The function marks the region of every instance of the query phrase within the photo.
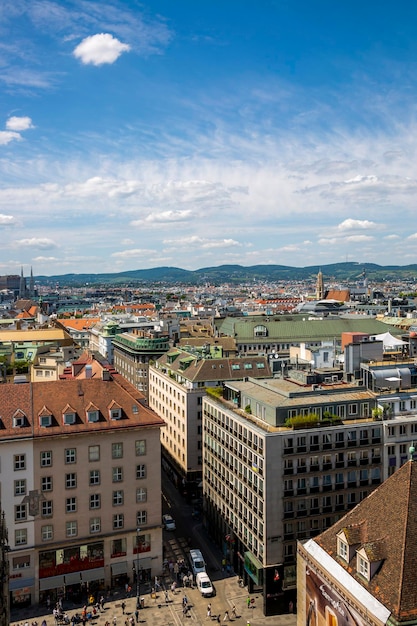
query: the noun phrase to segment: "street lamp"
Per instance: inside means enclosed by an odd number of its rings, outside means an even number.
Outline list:
[[[139,609],[140,605],[140,581],[139,558],[139,534],[141,529],[137,527],[136,532],[136,608]]]

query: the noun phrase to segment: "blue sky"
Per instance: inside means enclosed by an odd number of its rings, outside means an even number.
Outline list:
[[[249,265],[269,263],[301,266],[349,261],[404,265],[416,262],[417,134],[417,3],[409,1],[259,0],[191,0],[131,1],[1,0],[0,15],[0,274],[18,273],[51,274],[119,271],[168,265],[194,269],[227,263]]]

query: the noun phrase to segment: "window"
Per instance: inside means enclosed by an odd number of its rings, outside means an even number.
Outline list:
[[[27,508],[26,504],[20,504],[15,506],[15,520],[16,522],[26,520],[27,518]]]
[[[16,454],[18,455],[14,455],[14,470],[17,471],[26,469],[26,455],[24,454]]]
[[[73,412],[63,413],[63,421],[64,425],[71,425],[75,424],[76,420],[76,414]]]
[[[21,529],[16,529],[15,532],[15,544],[16,546],[20,545],[24,545],[27,544],[27,531],[26,527]]]
[[[14,495],[17,496],[22,496],[26,495],[26,481],[27,480],[24,479],[20,480],[15,480],[14,483]]]
[[[122,458],[123,456],[123,443],[112,443],[112,457],[113,459]]]
[[[147,512],[145,511],[138,511],[137,513],[137,517],[136,522],[137,526],[139,526],[147,524]]]
[[[76,497],[69,497],[71,498],[66,498],[66,513],[71,513],[76,512],[77,508],[76,503]]]
[[[46,525],[41,527],[41,537],[42,541],[49,541],[53,539],[53,526],[51,525]]]
[[[89,484],[92,485],[99,485],[100,483],[100,470],[91,470],[89,474]]]
[[[13,570],[20,569],[29,568],[30,566],[30,558],[29,554],[24,556],[18,556],[14,558],[13,559],[12,564]]]
[[[136,466],[136,477],[137,479],[141,479],[146,478],[146,466],[145,464],[141,464]]]
[[[147,489],[142,487],[136,489],[136,502],[143,502],[147,501]]]
[[[137,440],[135,443],[135,448],[136,456],[141,456],[146,455],[146,440]]]
[[[118,506],[123,505],[124,501],[124,494],[123,490],[115,490],[117,491],[113,491],[112,500],[113,506]]]
[[[43,467],[48,467],[52,466],[52,451],[42,451],[40,454],[40,466]]]
[[[41,488],[42,492],[52,491],[53,487],[52,476],[45,476],[41,478]]]
[[[41,503],[41,513],[42,517],[52,517],[53,513],[53,501],[51,500],[43,500]]]
[[[100,447],[99,445],[95,445],[93,446],[89,446],[89,460],[90,462],[99,461],[100,459]]]
[[[101,518],[99,517],[95,517],[90,519],[90,532],[91,534],[100,532],[101,530]]]
[[[357,558],[357,570],[359,574],[360,574],[368,580],[369,580],[369,561],[365,559],[361,556],[358,553]]]
[[[124,515],[122,514],[115,514],[117,515],[113,515],[113,528],[114,530],[123,528],[124,526]]]
[[[99,509],[101,506],[101,498],[100,494],[92,494],[90,495],[89,504],[89,508],[92,509]]]
[[[72,537],[77,536],[78,530],[76,521],[68,521],[70,522],[66,522],[66,537]]]
[[[41,415],[39,418],[39,423],[40,427],[47,427],[51,426],[52,422],[52,416],[50,415]]]
[[[98,410],[91,410],[87,412],[87,421],[90,423],[98,422],[99,420],[99,414]]]
[[[65,449],[65,464],[71,464],[76,463],[76,450],[75,448],[71,448],[69,449]]]
[[[123,480],[123,468],[121,467],[113,467],[112,470],[112,482],[122,482]]]
[[[349,562],[349,558],[348,556],[349,552],[347,543],[338,537],[337,540],[337,555],[347,563]]]
[[[70,474],[66,474],[65,481],[65,487],[68,489],[76,488],[77,484],[77,477],[76,473],[68,473]]]
[[[113,420],[117,420],[121,419],[121,408],[114,408],[110,410],[110,419]]]

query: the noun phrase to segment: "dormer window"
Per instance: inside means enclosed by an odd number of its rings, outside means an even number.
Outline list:
[[[74,412],[67,412],[63,414],[63,424],[66,425],[71,425],[75,424],[76,420],[76,416]]]
[[[87,421],[90,423],[98,422],[99,420],[99,411],[97,410],[91,410],[87,412]]]
[[[358,552],[357,555],[357,572],[367,580],[369,581],[370,579],[370,565],[369,560],[364,557],[364,555]]]
[[[14,428],[18,428],[26,426],[27,423],[25,414],[19,408],[15,413],[13,417],[13,426]]]
[[[64,407],[64,408],[62,412],[62,420],[64,425],[72,425],[76,423],[76,412],[72,406],[68,404]]]
[[[47,415],[42,415],[39,417],[39,421],[40,427],[50,427],[52,423],[52,417],[53,416],[45,414]]]
[[[121,419],[121,408],[113,408],[111,409],[110,410],[110,419],[115,420],[117,420]]]
[[[348,557],[349,552],[347,543],[344,541],[339,537],[337,539],[337,552],[338,556],[346,562],[348,563],[349,561],[349,555]]]

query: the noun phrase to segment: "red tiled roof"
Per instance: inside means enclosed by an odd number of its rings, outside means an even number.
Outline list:
[[[13,384],[0,384],[0,438],[8,438],[56,436],[58,434],[105,430],[139,426],[164,426],[164,421],[143,403],[145,396],[119,374],[112,374],[109,381],[99,378],[62,380],[39,383]],[[72,425],[63,425],[63,414],[68,411],[69,406],[76,414],[76,423]],[[26,417],[26,425],[19,427],[13,426],[13,417],[19,408]],[[99,422],[87,422],[87,409],[91,410],[91,405],[98,408],[100,415]],[[119,406],[123,409],[121,419],[111,421],[109,411],[112,406]],[[52,416],[52,426],[41,427],[39,417],[46,414]]]

